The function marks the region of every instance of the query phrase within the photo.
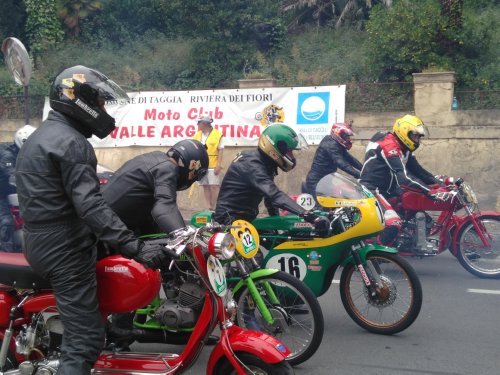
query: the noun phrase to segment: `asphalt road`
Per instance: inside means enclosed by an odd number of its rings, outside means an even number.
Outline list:
[[[408,259],[418,273],[423,287],[423,303],[419,318],[406,330],[394,336],[375,335],[364,330],[351,320],[343,308],[335,280],[330,289],[320,300],[325,320],[325,329],[323,341],[319,349],[311,359],[295,368],[296,375],[366,375],[420,375],[424,374],[437,375],[500,375],[500,280],[492,280],[480,279],[464,270],[449,252],[430,259]],[[179,352],[182,348],[166,345],[134,344],[133,349],[143,351],[168,351]],[[207,360],[210,353],[210,347],[206,347],[194,367],[186,373],[193,375],[204,374]]]

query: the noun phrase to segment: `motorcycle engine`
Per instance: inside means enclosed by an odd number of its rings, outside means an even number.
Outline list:
[[[204,299],[205,294],[203,289],[195,282],[186,282],[179,286],[175,297],[167,299],[155,312],[155,318],[164,326],[172,328],[189,328],[193,327],[200,314]],[[167,296],[173,295],[167,291]]]

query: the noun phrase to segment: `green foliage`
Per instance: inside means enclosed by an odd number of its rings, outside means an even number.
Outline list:
[[[17,0],[2,0],[0,3],[0,43],[7,37],[15,37],[24,42],[26,38],[24,28],[26,20],[26,12],[23,3]],[[3,61],[3,55],[0,55],[1,57],[0,61]]]
[[[381,81],[401,81],[409,79],[411,73],[422,71],[426,66],[431,65],[446,67],[450,65],[450,60],[440,54],[439,36],[445,29],[446,21],[441,15],[440,6],[437,0],[424,0],[418,1],[400,0],[394,2],[391,8],[376,6],[372,9],[367,27],[368,37],[367,46],[373,70],[378,76]]]
[[[92,0],[58,0],[58,6],[59,10],[58,14],[61,18],[66,26],[69,36],[74,39],[79,35],[81,21],[87,18],[97,11],[103,8],[102,1]]]
[[[56,15],[56,7],[55,0],[24,0],[26,7],[27,16],[26,31],[29,42],[29,47],[32,54],[36,58],[45,51],[57,45],[61,42],[64,36],[61,25]]]
[[[91,43],[97,45],[110,42],[118,46],[125,46],[130,42],[134,40],[140,39],[146,34],[162,34],[173,37],[177,36],[172,29],[175,22],[175,14],[164,13],[161,8],[161,0],[143,0],[139,2],[135,0],[102,0],[103,6],[100,10],[81,20],[81,33],[79,37],[80,42]]]
[[[335,30],[326,28],[322,29],[311,29],[301,34],[291,36],[287,45],[271,62],[273,74],[283,85],[324,85],[345,83],[358,80],[365,81],[370,79],[366,70],[366,55],[365,50],[358,47],[363,45],[367,35],[363,32],[351,29]]]

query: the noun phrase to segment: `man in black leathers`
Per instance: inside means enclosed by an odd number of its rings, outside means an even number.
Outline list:
[[[108,182],[102,186],[102,195],[106,202],[127,226],[137,235],[164,233],[170,234],[186,226],[177,204],[177,191],[184,190],[203,177],[208,169],[208,154],[205,146],[197,140],[181,140],[166,152],[156,151],[137,156],[127,162],[111,176]],[[125,349],[132,336],[133,313],[123,314],[113,314],[111,327],[112,341],[117,348]]]
[[[299,146],[299,138],[294,130],[284,124],[275,124],[269,126],[264,130],[259,138],[258,148],[256,150],[246,151],[237,156],[228,169],[223,180],[217,202],[214,219],[218,222],[224,224],[231,224],[233,220],[240,219],[251,221],[257,217],[259,212],[258,206],[263,199],[270,216],[279,215],[279,208],[284,209],[294,214],[303,216],[306,221],[313,223],[318,231],[324,231],[330,224],[328,219],[308,212],[278,188],[274,182],[274,178],[278,172],[278,167],[287,173],[295,167],[296,161],[293,153]]]
[[[21,147],[27,139],[33,132],[36,128],[30,125],[26,125],[16,131],[14,138],[14,142],[0,145],[0,252],[18,252],[23,251],[14,244],[13,237],[15,226],[14,220],[10,211],[8,200],[8,195],[16,193],[15,184],[15,168],[17,156]]]
[[[340,169],[357,179],[359,178],[362,164],[348,152],[352,146],[350,137],[354,135],[350,125],[346,123],[337,123],[332,126],[331,133],[322,139],[317,149],[305,182],[302,186],[302,192],[311,194],[315,197],[316,186],[323,177]]]
[[[156,268],[169,258],[161,246],[149,245],[139,241],[102,199],[96,169],[97,160],[92,145],[86,140],[93,134],[104,139],[115,127],[115,119],[106,113],[105,104],[110,101],[121,102],[128,98],[118,85],[99,72],[82,66],[76,66],[62,71],[52,84],[49,98],[52,110],[45,121],[30,137],[23,146],[19,154],[16,167],[16,178],[21,214],[25,221],[26,256],[33,269],[51,282],[55,295],[64,330],[58,374],[69,375],[88,375],[104,344],[104,322],[98,308],[96,288],[96,243],[98,239],[117,249],[125,256],[151,267]]]
[[[102,195],[107,203],[127,226],[138,235],[158,233],[169,233],[185,227],[185,222],[178,208],[176,199],[177,191],[184,190],[203,177],[208,170],[208,155],[205,146],[196,140],[183,140],[178,142],[167,152],[156,151],[140,155],[126,162],[109,180],[102,188]]]

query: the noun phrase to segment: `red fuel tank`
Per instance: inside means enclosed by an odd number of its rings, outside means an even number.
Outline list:
[[[18,304],[19,302],[9,290],[13,288],[0,284],[0,327],[4,328],[9,326],[10,318],[10,311],[13,306]]]
[[[132,260],[117,255],[103,258],[97,262],[97,275],[98,297],[101,312],[109,313],[116,313],[129,312],[145,306],[156,296],[160,289],[161,283],[161,277],[159,271],[155,270],[147,269],[142,265]]]

